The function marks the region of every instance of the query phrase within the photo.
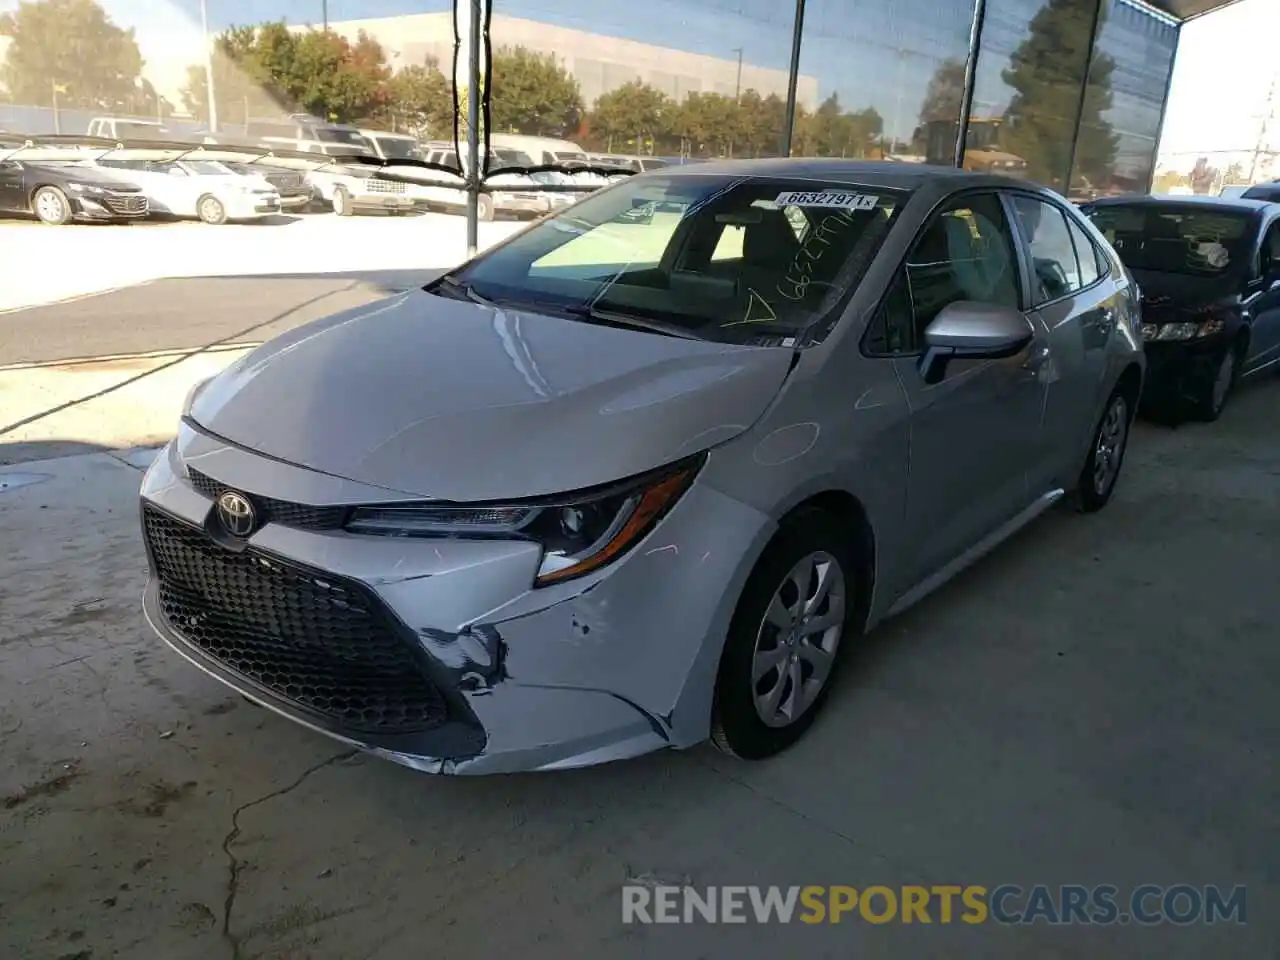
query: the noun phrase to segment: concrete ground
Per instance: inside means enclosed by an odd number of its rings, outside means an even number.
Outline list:
[[[31,422],[38,432],[0,439],[0,558],[0,958],[330,959],[510,956],[940,958],[1265,958],[1280,954],[1275,904],[1280,881],[1280,715],[1275,544],[1280,541],[1279,384],[1248,387],[1218,425],[1138,429],[1115,503],[1095,518],[1055,512],[860,647],[822,719],[797,748],[767,764],[736,764],[705,748],[569,773],[470,779],[433,778],[359,756],[241,700],[170,652],[145,628],[138,604],[145,574],[134,497],[149,451],[123,448],[155,420],[139,407],[179,402],[181,383],[141,378],[153,392],[106,412],[107,393]],[[1158,928],[867,924],[852,918],[837,926],[623,926],[619,887],[632,878],[703,884],[983,884],[1247,885],[1249,924]],[[200,289],[173,286],[166,295],[187,305],[164,330],[178,340],[212,310]],[[63,332],[77,316],[65,306],[39,322]],[[242,324],[274,316],[269,304]]]
[[[277,275],[327,275],[351,272],[411,271],[451,266],[465,258],[465,217],[428,213],[400,217],[373,215],[343,218],[328,214],[282,216],[256,223],[213,226],[195,222],[145,222],[125,225],[89,224],[48,227],[34,220],[0,219],[0,312],[88,296],[165,278]],[[520,229],[518,221],[480,223],[480,247],[486,247]]]

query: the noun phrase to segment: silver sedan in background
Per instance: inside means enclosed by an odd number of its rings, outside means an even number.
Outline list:
[[[928,167],[789,159],[692,165],[632,177],[540,222],[426,287],[300,327],[252,352],[191,392],[178,435],[144,477],[141,514],[151,570],[144,605],[153,628],[183,656],[254,701],[349,744],[427,772],[476,773],[583,766],[707,740],[742,759],[766,758],[792,745],[817,717],[842,659],[866,631],[920,598],[1063,497],[1096,512],[1114,492],[1145,370],[1134,286],[1105,239],[1063,198],[1020,181]]]

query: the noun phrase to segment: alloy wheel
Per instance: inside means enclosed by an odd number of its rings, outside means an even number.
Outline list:
[[[36,199],[36,212],[40,219],[47,223],[60,223],[64,220],[66,213],[65,204],[61,197],[58,193],[52,190],[45,190],[40,192]]]
[[[799,559],[776,589],[757,631],[751,674],[753,701],[760,720],[770,728],[786,727],[796,722],[817,699],[829,678],[844,628],[847,600],[845,573],[836,557],[819,550]]]
[[[1093,475],[1094,491],[1101,496],[1105,496],[1115,481],[1118,475],[1129,428],[1129,422],[1127,405],[1123,396],[1115,396],[1112,401],[1099,427],[1094,454]]]

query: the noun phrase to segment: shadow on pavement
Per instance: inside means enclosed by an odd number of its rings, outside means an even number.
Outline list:
[[[308,322],[373,301],[379,297],[419,287],[445,271],[441,268],[417,270],[357,271],[337,273],[250,275],[164,279],[66,302],[36,307],[0,315],[0,367],[22,364],[52,364],[73,360],[204,349],[219,343],[259,343]]]

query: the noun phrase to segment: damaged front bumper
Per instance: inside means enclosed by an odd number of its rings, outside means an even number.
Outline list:
[[[772,532],[766,517],[698,483],[634,552],[592,576],[535,590],[531,586],[542,553],[536,543],[367,536],[297,525],[278,505],[337,505],[404,500],[405,493],[374,488],[259,457],[186,427],[149,469],[142,488],[143,523],[151,570],[143,604],[149,623],[165,641],[191,662],[250,699],[320,733],[411,768],[434,773],[475,774],[571,768],[632,757],[662,748],[691,746],[707,737],[720,644],[752,555]],[[220,532],[214,503],[220,489],[236,490],[265,505],[269,520],[245,541],[234,543]]]

